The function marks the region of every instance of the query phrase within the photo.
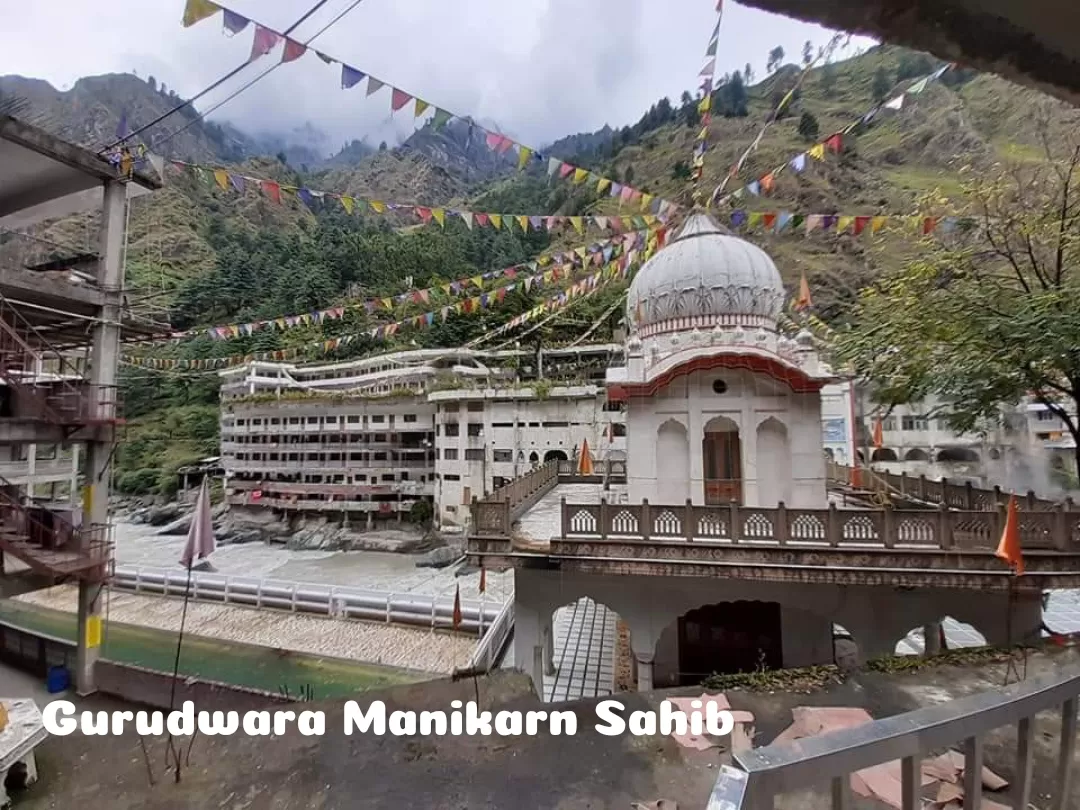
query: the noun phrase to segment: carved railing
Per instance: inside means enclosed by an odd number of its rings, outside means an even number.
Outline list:
[[[930,479],[923,475],[910,477],[904,473],[896,474],[866,467],[854,468],[830,462],[827,466],[828,478],[830,482],[868,491],[881,491],[900,496],[902,500],[908,500],[963,510],[994,510],[1007,504],[1011,494],[996,486],[990,489],[973,486],[970,482],[962,484],[951,483],[946,479]],[[1061,503],[1039,498],[1032,490],[1025,493],[1016,493],[1021,508],[1027,511],[1052,511],[1063,505],[1066,510],[1073,511],[1076,507],[1071,498],[1065,498]]]
[[[590,480],[599,479],[620,482],[625,482],[627,473],[626,460],[602,460],[594,461],[592,477],[582,477],[578,468],[579,462],[575,460],[557,461],[558,467],[558,475],[562,483],[573,483],[575,479],[582,480]]]
[[[799,547],[828,547],[966,550],[996,550],[1004,526],[1005,510],[956,510],[942,507],[936,510],[846,510],[835,507],[812,509],[789,508],[782,504],[775,508],[753,508],[733,504],[726,506],[671,505],[637,504],[573,504],[561,501],[561,537],[569,539],[708,542]],[[1060,507],[1053,511],[1020,512],[1021,546],[1034,549],[1080,550],[1080,513]]]

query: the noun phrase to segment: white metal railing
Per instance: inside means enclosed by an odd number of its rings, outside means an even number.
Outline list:
[[[1015,723],[1018,741],[1014,777],[1010,786],[1012,808],[1028,808],[1033,786],[1033,756],[1036,746],[1034,718],[1039,712],[1060,710],[1061,718],[1057,765],[1053,782],[1040,785],[1040,792],[1052,792],[1053,802],[1038,805],[1049,810],[1064,810],[1072,805],[1070,796],[1077,736],[1077,699],[1080,694],[1080,671],[1074,668],[1062,674],[1031,679],[1011,686],[973,695],[790,744],[772,745],[733,755],[737,767],[720,774],[714,796],[745,794],[737,807],[771,810],[781,795],[827,785],[831,788],[833,810],[852,808],[850,775],[865,768],[900,760],[902,781],[902,808],[910,810],[920,807],[920,775],[922,758],[944,747],[962,744],[964,751],[964,808],[982,808],[983,735]]]
[[[193,599],[260,608],[268,608],[325,615],[337,618],[378,621],[439,629],[453,629],[453,598],[411,593],[397,593],[312,583],[233,576],[204,572],[192,572],[190,595]],[[153,569],[118,565],[110,584],[115,588],[141,593],[180,597],[184,595],[188,573],[184,570]],[[501,602],[476,600],[461,600],[462,620],[459,631],[482,634],[496,622],[503,608]]]
[[[489,672],[497,665],[499,658],[513,631],[514,625],[514,599],[508,599],[477,645],[469,662],[468,670]]]

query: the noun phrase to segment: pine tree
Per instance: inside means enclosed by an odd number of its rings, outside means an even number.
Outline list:
[[[746,85],[748,86],[752,84],[754,79],[754,72],[752,67],[750,63],[746,63],[744,70],[744,80]]]
[[[806,141],[813,142],[818,140],[820,133],[820,128],[816,117],[809,112],[803,112],[798,125],[798,134]]]
[[[892,83],[883,65],[879,66],[875,72],[873,80],[872,91],[873,98],[879,103],[885,100],[892,88]]]
[[[811,41],[807,40],[804,45],[803,52],[803,66],[808,66],[813,62],[813,49]]]
[[[767,73],[771,73],[778,69],[782,64],[785,57],[785,52],[782,46],[777,46],[769,52],[767,64]]]

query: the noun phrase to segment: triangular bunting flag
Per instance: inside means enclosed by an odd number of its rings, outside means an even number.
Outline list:
[[[354,209],[354,200],[351,196],[343,195],[340,199],[343,207],[346,213],[351,215]]]
[[[825,144],[819,143],[809,149],[806,154],[815,159],[819,160],[823,160],[825,155]]]
[[[445,210],[442,208],[435,208],[431,210],[432,216],[435,220],[440,226],[445,227]]]
[[[576,168],[574,172],[574,176],[573,181],[575,184],[579,184],[585,181],[589,174],[589,170],[582,168]]]
[[[803,311],[812,307],[812,300],[809,286],[804,272],[800,277],[799,294],[793,306],[796,311]]]
[[[526,215],[519,215],[515,217],[515,218],[521,228],[523,232],[527,233],[529,229],[529,217]]]
[[[597,194],[604,194],[610,187],[612,182],[610,179],[601,177],[597,184]]]
[[[229,173],[222,169],[216,169],[213,173],[216,183],[222,190],[226,190],[229,185]]]
[[[452,118],[452,114],[449,112],[440,108],[437,108],[431,122],[432,127],[436,132],[440,129]]]
[[[871,233],[876,234],[883,228],[887,221],[887,216],[874,216],[871,221]]]
[[[384,213],[386,210],[386,205],[383,201],[373,200],[368,202],[372,209],[378,213]]]
[[[560,160],[556,158],[550,158],[549,161],[548,171],[547,173],[549,177],[554,176],[555,173],[558,172],[562,164]]]
[[[898,111],[903,108],[904,100],[904,95],[900,95],[883,104],[884,108]]]
[[[306,53],[306,46],[289,38],[285,38],[285,45],[282,57],[282,63],[287,63],[296,60]]]
[[[930,77],[925,77],[909,88],[906,92],[909,94],[921,94],[926,88]]]
[[[187,0],[181,24],[185,27],[189,27],[211,16],[222,8],[208,0]]]
[[[502,225],[502,215],[496,214],[490,214],[489,218],[492,224],[496,229],[500,229]]]
[[[380,90],[385,86],[385,82],[377,79],[375,77],[369,76],[368,81],[368,85],[366,93],[367,98],[371,96]]]
[[[238,34],[244,30],[250,22],[250,20],[238,14],[227,9],[224,9],[223,22],[224,28],[232,35]]]
[[[837,233],[844,233],[854,224],[855,218],[854,216],[839,216],[837,223]]]
[[[533,150],[527,147],[519,145],[518,150],[518,171],[522,170],[525,168],[533,154]]]
[[[795,172],[800,173],[805,170],[807,157],[806,153],[802,153],[790,161],[789,165]]]
[[[342,89],[347,89],[351,88],[360,82],[364,78],[365,74],[358,70],[342,63],[341,82]]]
[[[415,99],[414,113],[414,117],[419,117],[430,107],[429,103],[418,98]]]
[[[281,37],[275,32],[258,25],[256,25],[252,49],[249,59],[250,62],[269,53],[276,45]]]
[[[861,235],[864,231],[866,227],[870,222],[872,218],[868,216],[856,216],[854,219],[854,228],[853,233],[857,236]]]
[[[262,189],[270,199],[279,204],[281,203],[280,191],[280,187],[278,183],[266,180],[262,180],[261,185]]]
[[[472,230],[473,226],[474,216],[472,212],[466,211],[460,211],[459,214],[468,229]]]
[[[399,112],[413,97],[409,94],[397,88],[392,88],[392,95],[391,106],[392,112]]]

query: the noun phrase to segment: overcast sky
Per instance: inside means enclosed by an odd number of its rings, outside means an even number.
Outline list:
[[[565,134],[634,122],[656,99],[694,89],[708,39],[715,22],[714,0],[365,0],[312,44],[323,52],[458,114],[474,116],[531,145],[543,145]],[[154,76],[186,98],[246,59],[251,49],[252,27],[231,39],[222,33],[221,13],[186,30],[180,23],[185,0],[111,0],[102,4],[78,0],[36,0],[20,5],[19,15],[7,14],[0,29],[0,72],[42,78],[64,90],[81,76],[121,71]],[[378,140],[411,131],[411,107],[390,120],[388,89],[368,99],[362,85],[348,91],[340,90],[340,66],[328,66],[311,54],[279,68],[210,117],[233,121],[248,130],[289,130],[309,123],[330,133],[332,150],[351,138]],[[805,40],[821,47],[831,36],[827,30],[727,2],[718,51],[718,74],[742,68],[748,61],[762,77],[769,49],[781,44],[791,62],[799,60]],[[289,27],[315,0],[228,0],[224,5],[280,31]],[[303,42],[354,0],[331,0],[292,35]],[[279,58],[280,48],[198,104],[203,111]],[[847,55],[872,42],[855,38]]]

